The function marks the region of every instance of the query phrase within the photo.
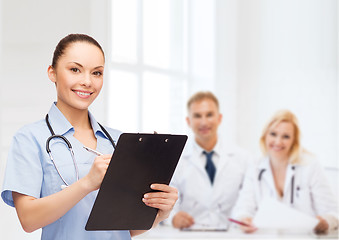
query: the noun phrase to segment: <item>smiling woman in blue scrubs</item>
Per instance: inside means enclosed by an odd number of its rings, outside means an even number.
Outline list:
[[[60,138],[53,138],[49,144],[54,161],[54,164],[46,150],[46,140],[52,135],[45,119],[23,127],[14,136],[9,153],[1,198],[9,205],[15,207],[23,229],[27,232],[32,232],[42,227],[42,239],[106,239],[125,240],[143,232],[134,230],[128,231],[85,231],[85,226],[99,188],[108,166],[113,150],[113,145],[109,138],[109,136],[116,142],[122,132],[108,128],[101,128],[88,109],[91,104],[99,94],[103,84],[103,77],[105,60],[103,50],[96,40],[87,35],[79,34],[70,34],[61,40],[55,49],[52,64],[48,69],[49,79],[55,84],[57,92],[57,102],[53,103],[48,113],[48,121],[55,134],[64,136],[71,143],[74,153],[75,164],[69,149],[64,141]],[[160,209],[153,226],[167,218],[177,199],[177,190],[167,185],[159,184],[153,184],[152,189],[161,191],[146,194],[142,200],[146,205]],[[104,154],[99,157],[85,150],[82,146],[86,146]],[[107,135],[104,129],[108,131]]]

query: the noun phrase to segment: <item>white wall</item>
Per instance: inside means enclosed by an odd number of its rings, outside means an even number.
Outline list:
[[[206,1],[191,1],[191,19],[194,28],[189,34],[194,41],[188,54],[192,59],[201,58],[192,63],[190,70],[191,79],[189,87],[190,94],[198,90],[211,90],[215,92],[221,103],[221,111],[224,117],[220,132],[227,141],[235,142],[256,155],[260,155],[258,140],[262,129],[267,120],[278,110],[284,108],[292,110],[298,117],[302,133],[302,142],[305,148],[317,155],[324,166],[338,166],[338,120],[337,116],[338,106],[338,87],[337,76],[338,72],[337,53],[338,49],[337,36],[337,0],[277,0],[273,1],[265,0],[219,0],[209,1],[209,8],[205,7]]]
[[[237,67],[238,69],[237,57],[238,53],[237,49],[238,43],[238,1],[232,1],[216,0],[216,12],[215,16],[216,26],[216,52],[216,61],[215,72],[216,70],[215,86],[214,90],[220,101],[220,108],[223,115],[223,122],[220,128],[220,132],[227,142],[235,142],[237,138],[237,132],[238,98],[237,93],[238,85],[237,83],[238,79]]]
[[[302,0],[256,1],[242,0],[239,5],[238,64],[238,127],[237,137],[239,142],[245,147],[252,150],[259,149],[252,144],[257,141],[264,123],[278,109],[287,108],[293,111],[299,119],[303,136],[302,141],[306,148],[317,155],[325,165],[335,165],[338,159],[337,152],[337,133],[338,124],[336,112],[337,108],[337,4],[337,0]]]
[[[338,123],[339,121],[339,42],[338,44],[339,38],[339,3],[337,3],[337,36],[336,40],[337,44],[337,79],[337,117],[336,119]],[[339,152],[339,126],[337,126],[337,148]],[[339,168],[339,156],[338,157],[338,163],[337,167]],[[339,155],[339,153],[337,154]],[[338,185],[339,187],[339,184]]]
[[[39,0],[30,1],[10,0],[2,0],[1,4],[0,23],[1,74],[0,107],[0,148],[1,152],[0,165],[0,184],[2,184],[5,162],[11,138],[17,129],[23,125],[41,119],[48,111],[52,102],[56,100],[54,86],[49,80],[46,73],[48,66],[51,62],[54,49],[58,41],[68,33],[90,33],[105,46],[105,23],[102,18],[107,18],[105,8],[105,1],[79,0],[70,1],[66,0],[53,1]],[[39,239],[40,231],[30,234],[24,233],[20,226],[14,209],[7,206],[0,200],[0,239]],[[99,98],[97,109],[101,110],[104,106]],[[103,114],[99,114],[99,118],[103,118]]]

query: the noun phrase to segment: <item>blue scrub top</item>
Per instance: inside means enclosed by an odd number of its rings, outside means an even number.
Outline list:
[[[15,135],[12,142],[8,157],[2,193],[1,196],[4,202],[9,205],[14,207],[12,195],[13,191],[37,198],[41,198],[55,193],[61,190],[63,183],[46,151],[46,140],[51,134],[44,119],[35,123],[27,125],[20,129]],[[122,240],[131,239],[129,231],[86,231],[85,226],[96,197],[98,190],[90,193],[58,220],[42,229],[42,234],[41,239],[97,239],[103,240],[107,239]],[[65,136],[69,140],[72,145],[76,161],[79,171],[79,178],[84,177],[89,171],[96,156],[83,148],[83,144],[73,137],[74,129],[65,117],[59,110],[54,103],[50,109],[49,113],[49,121],[55,133]],[[60,138],[55,138],[50,141],[50,148],[56,164],[61,174],[68,184],[73,184],[76,180],[76,174],[70,152],[66,144]],[[91,123],[97,142],[97,151],[106,154],[111,154],[114,150],[112,144],[103,132],[91,113],[89,113]],[[119,139],[121,132],[110,128],[106,128],[115,142]]]

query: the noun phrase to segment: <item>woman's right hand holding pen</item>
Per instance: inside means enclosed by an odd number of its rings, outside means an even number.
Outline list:
[[[15,206],[23,229],[27,232],[31,232],[54,222],[68,212],[76,204],[89,193],[98,189],[101,185],[104,176],[106,172],[112,155],[102,155],[97,157],[96,158],[88,174],[84,177],[62,190],[51,195],[41,198],[36,198],[13,191],[12,193]]]
[[[89,192],[99,189],[101,185],[103,179],[105,175],[111,159],[112,155],[106,154],[105,155],[101,155],[96,157],[89,172],[84,178],[83,180],[85,180]]]

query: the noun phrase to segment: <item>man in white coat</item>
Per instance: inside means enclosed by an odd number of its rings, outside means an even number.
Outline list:
[[[236,147],[222,144],[222,140],[218,135],[218,128],[222,121],[222,115],[219,111],[219,104],[217,98],[210,92],[198,92],[191,97],[187,104],[188,115],[186,119],[188,125],[192,130],[194,134],[194,141],[191,141],[186,147],[175,172],[171,184],[177,188],[179,192],[179,199],[176,204],[169,219],[174,227],[182,229],[186,228],[199,229],[226,229],[228,225],[228,220],[231,210],[237,199],[239,190],[241,187],[249,157],[244,151]]]

